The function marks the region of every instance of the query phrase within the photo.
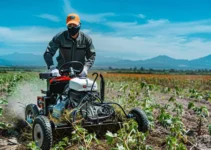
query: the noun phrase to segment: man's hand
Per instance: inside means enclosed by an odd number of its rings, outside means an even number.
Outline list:
[[[84,66],[83,71],[78,75],[81,77],[86,77],[88,73],[88,69],[90,69],[86,66]]]
[[[49,72],[51,72],[53,76],[57,76],[57,77],[61,76],[59,73],[59,71],[56,67],[52,66],[49,67]]]

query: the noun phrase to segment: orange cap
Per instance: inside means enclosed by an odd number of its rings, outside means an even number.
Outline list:
[[[66,25],[72,24],[79,25],[80,23],[80,17],[76,14],[69,14],[67,17],[66,21]]]

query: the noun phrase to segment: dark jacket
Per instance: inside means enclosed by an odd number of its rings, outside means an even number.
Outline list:
[[[62,32],[61,32],[54,36],[52,40],[50,41],[46,50],[44,54],[44,58],[48,68],[52,65],[54,65],[52,57],[54,56],[58,48],[59,50],[59,56],[56,58],[58,63],[57,66],[57,68],[61,68],[59,67],[66,62],[73,61],[78,61],[85,65],[89,68],[92,66],[95,60],[95,57],[96,55],[94,47],[92,43],[92,39],[88,36],[82,32],[79,32],[79,36],[75,40],[70,37],[68,32],[67,30]]]

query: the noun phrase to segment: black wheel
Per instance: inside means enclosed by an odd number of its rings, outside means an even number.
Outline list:
[[[34,104],[29,104],[26,106],[25,113],[25,119],[28,123],[32,123],[33,121],[36,117],[37,116],[39,115],[39,111],[36,105]]]
[[[49,120],[46,116],[42,116],[40,115],[36,117],[33,124],[33,131],[32,133],[33,141],[35,141],[36,145],[43,150],[48,150],[50,149],[52,145],[53,139],[51,124]]]
[[[138,108],[136,108],[132,109],[129,113],[129,114],[133,114],[132,115],[138,124],[138,130],[142,132],[147,132],[149,129],[149,123],[148,119],[146,115],[142,110]]]

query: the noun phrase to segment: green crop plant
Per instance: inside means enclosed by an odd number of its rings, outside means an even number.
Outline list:
[[[155,107],[154,105],[149,105],[148,107],[144,107],[143,109],[146,114],[149,121],[150,127],[152,130],[154,127],[154,123],[155,119],[154,116],[153,111]]]
[[[186,150],[187,148],[181,143],[179,143],[178,139],[176,137],[172,136],[168,136],[166,139],[166,149],[169,150]]]
[[[64,138],[60,141],[58,142],[60,143],[55,144],[53,148],[51,149],[54,150],[65,150],[69,143],[68,144],[69,140],[69,139],[70,138],[66,137]]]
[[[198,135],[201,135],[201,129],[203,125],[203,123],[206,119],[206,117],[209,117],[209,112],[206,106],[196,107],[196,105],[195,107],[193,103],[189,103],[188,108],[193,110],[196,114],[198,117],[198,125],[197,129]]]
[[[193,109],[196,114],[200,117],[204,118],[209,117],[209,112],[206,106],[202,106],[200,107],[194,107]]]
[[[174,105],[174,107],[172,111],[175,112],[176,112],[177,116],[178,117],[182,115],[184,110],[183,107],[183,105],[177,102],[175,102]]]
[[[182,121],[179,117],[173,117],[172,120],[172,122],[169,128],[171,133],[171,136],[173,136],[177,138],[177,139],[181,139],[185,142],[187,142],[187,136],[185,135],[186,131],[185,127]]]
[[[107,83],[106,81],[106,86],[108,90],[108,91],[112,91],[114,87],[114,83],[112,81],[108,81]]]
[[[208,127],[208,131],[211,136],[211,124],[209,124]]]
[[[171,92],[171,88],[167,87],[163,87],[161,90],[161,92],[166,94]]]
[[[211,136],[211,124],[207,124],[209,125],[206,127],[208,127],[208,131]]]
[[[171,125],[172,123],[172,117],[173,119],[172,115],[171,115],[167,112],[166,111],[165,107],[161,107],[160,110],[160,112],[158,116],[158,121],[162,126],[167,127]]]
[[[166,104],[162,107],[159,107],[166,110],[170,107],[172,106],[170,104]]]
[[[6,101],[7,96],[11,95],[14,90],[14,88],[19,81],[22,81],[20,80],[24,77],[19,73],[15,73],[17,74],[9,73],[11,74],[4,74],[0,76],[0,117],[2,117],[3,113],[3,109],[2,105],[6,105],[8,104],[7,99]],[[4,128],[8,127],[8,124],[6,124],[2,122],[0,122],[0,128]]]
[[[141,102],[137,100],[137,98],[136,91],[134,89],[130,89],[128,95],[128,97],[126,99],[127,103],[130,104],[131,109],[132,107],[136,107],[140,105]]]
[[[42,150],[38,147],[37,147],[36,143],[33,141],[27,144],[27,149],[30,150]]]
[[[71,140],[72,142],[76,142],[80,145],[82,145],[78,148],[81,150],[88,150],[90,147],[93,140],[97,143],[99,144],[99,142],[97,138],[96,139],[96,135],[95,133],[89,134],[86,129],[81,127],[78,125],[73,125],[74,131],[72,132],[72,136]]]
[[[3,109],[0,105],[0,118],[2,115]]]
[[[206,100],[211,102],[211,92],[205,92],[203,98]]]
[[[123,91],[125,95],[127,88],[130,86],[127,84],[123,86],[122,84],[119,90],[120,92]]]
[[[175,102],[176,101],[176,97],[175,96],[171,96],[168,101],[171,102]]]
[[[198,117],[198,128],[197,126],[198,130],[198,135],[201,135],[201,129],[203,125],[204,120],[206,120],[206,117],[209,117],[209,112],[206,106],[200,106],[202,107],[197,108],[199,107],[195,107],[195,110],[194,110],[196,113]]]
[[[108,131],[107,131],[106,135],[107,143],[110,145],[116,145],[110,149],[117,150],[130,150],[134,149],[147,150],[151,150],[152,148],[145,143],[146,137],[148,133],[142,133],[138,131],[138,125],[134,120],[130,120],[127,122],[123,123],[123,127],[116,133],[112,133]]]
[[[203,96],[201,93],[194,89],[190,89],[189,91],[190,95],[190,98],[195,98],[199,100],[200,100],[204,97]]]
[[[178,87],[177,85],[174,89],[174,95],[177,96],[182,97],[180,95],[183,91],[183,89]]]
[[[2,99],[0,99],[0,105],[2,105],[8,104],[8,102],[6,100]],[[1,117],[3,112],[3,108],[0,106],[0,117]]]
[[[195,107],[194,102],[189,102],[188,105],[188,109],[191,109]]]

